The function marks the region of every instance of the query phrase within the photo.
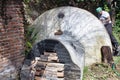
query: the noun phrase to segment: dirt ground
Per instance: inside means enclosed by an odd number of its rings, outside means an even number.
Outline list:
[[[88,67],[85,67],[84,71],[84,75],[83,80],[120,80],[120,56],[118,57],[114,57],[114,61],[116,65],[116,69],[115,70],[111,68],[108,64],[102,63],[97,63],[92,65]]]

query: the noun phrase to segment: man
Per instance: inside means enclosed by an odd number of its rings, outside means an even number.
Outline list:
[[[101,7],[98,7],[96,10],[99,15],[99,18],[100,20],[104,25],[110,37],[112,45],[113,45],[113,50],[115,51],[115,55],[117,55],[118,51],[117,50],[118,46],[119,46],[117,41],[113,35],[112,32],[112,24],[110,16],[108,12],[104,11],[103,11]]]

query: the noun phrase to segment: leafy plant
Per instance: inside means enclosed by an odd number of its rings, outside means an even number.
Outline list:
[[[110,11],[110,10],[107,5],[106,3],[104,6],[104,10],[108,12]]]
[[[31,36],[34,30],[33,26],[31,29],[31,27],[27,27],[25,30],[25,55],[27,55],[30,51],[32,47],[33,42],[35,41],[37,37],[36,38],[37,32],[32,38]]]
[[[31,0],[23,0],[25,3],[29,3]]]
[[[113,33],[119,43],[120,43],[120,19],[116,19],[115,24],[113,28]]]

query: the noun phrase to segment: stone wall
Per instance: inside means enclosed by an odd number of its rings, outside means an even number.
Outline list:
[[[22,53],[24,50],[24,24],[23,20],[24,22],[23,7],[22,0],[0,0],[0,80],[10,80],[16,77],[16,72],[19,70],[24,57],[24,55],[22,55]]]

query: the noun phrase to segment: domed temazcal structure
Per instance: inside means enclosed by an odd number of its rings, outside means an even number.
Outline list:
[[[35,44],[36,44],[42,41],[47,40],[53,41],[57,41],[63,45],[65,47],[69,54],[73,63],[77,65],[81,70],[81,80],[82,80],[83,69],[84,65],[87,66],[97,62],[101,62],[101,54],[100,50],[101,46],[110,46],[111,48],[111,42],[106,30],[100,21],[93,15],[87,11],[79,8],[73,7],[59,7],[61,8],[56,8],[45,12],[37,18],[34,22],[32,26],[35,28],[32,35],[33,37],[37,32],[37,39],[35,40]]]

